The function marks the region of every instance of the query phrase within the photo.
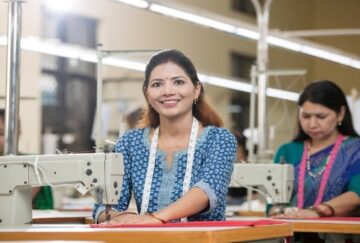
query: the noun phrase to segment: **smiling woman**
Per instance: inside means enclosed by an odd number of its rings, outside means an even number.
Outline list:
[[[201,84],[198,82],[193,84],[190,78],[186,75],[185,71],[176,64],[172,62],[167,62],[156,67],[152,72],[148,86],[146,90],[146,96],[149,103],[152,104],[152,108],[157,111],[164,121],[175,119],[180,116],[185,116],[192,117],[192,106],[198,98],[201,90]]]
[[[93,214],[95,222],[103,222],[107,220],[112,224],[148,224],[164,223],[171,221],[225,220],[226,194],[232,173],[233,163],[236,157],[236,141],[233,135],[227,129],[221,128],[222,120],[205,100],[203,87],[198,77],[194,66],[188,57],[176,50],[165,50],[153,56],[146,67],[143,90],[148,106],[140,123],[140,128],[130,130],[120,139],[115,147],[116,152],[121,152],[124,156],[125,173],[122,184],[122,190],[118,205],[112,208],[107,216],[103,205],[96,205]],[[127,212],[130,198],[133,192],[138,212],[134,213]]]
[[[293,142],[281,146],[276,154],[275,163],[284,160],[295,165],[295,182],[291,205],[299,210],[289,210],[276,217],[283,218],[302,218],[344,216],[352,215],[360,204],[360,139],[353,127],[351,114],[344,94],[340,88],[332,82],[324,80],[312,83],[304,89],[299,99],[299,131]]]

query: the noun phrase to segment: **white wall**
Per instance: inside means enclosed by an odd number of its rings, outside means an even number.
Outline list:
[[[98,42],[103,43],[105,49],[153,49],[176,48],[181,50],[190,56],[199,71],[212,74],[230,76],[230,52],[235,51],[249,55],[256,56],[256,42],[212,30],[143,10],[124,5],[112,0],[76,0],[70,13],[90,17],[98,20]],[[271,28],[290,29],[299,29],[320,28],[324,26],[324,21],[329,21],[332,17],[334,25],[338,20],[346,19],[343,25],[353,23],[354,27],[359,27],[358,17],[354,9],[360,9],[360,1],[352,0],[342,4],[334,0],[297,1],[275,0],[271,10],[270,22]],[[41,55],[23,50],[21,64],[21,96],[31,98],[21,101],[20,108],[22,128],[22,135],[20,139],[20,150],[31,153],[36,153],[40,151],[40,142],[41,112],[39,88],[39,79]],[[299,91],[304,87],[304,83],[309,81],[323,78],[334,80],[348,92],[352,86],[360,90],[360,71],[307,56],[290,52],[277,48],[270,48],[270,68],[298,68],[305,69],[309,72],[302,81],[295,81],[287,79],[280,79],[281,87],[292,86],[293,90]],[[269,99],[269,110],[274,103],[276,106],[269,115],[269,125],[277,124],[276,137],[270,148],[274,148],[292,137],[296,120],[296,106],[290,102],[284,104]],[[41,17],[42,0],[32,0],[23,4],[23,36],[40,36],[41,21],[47,21]],[[234,18],[255,22],[253,18],[236,13],[230,8],[231,1],[181,0],[179,3],[190,4]],[[231,127],[228,105],[231,91],[226,89],[207,85],[206,91],[212,103],[225,121],[226,126]],[[111,99],[115,97],[124,98],[133,95],[135,102],[144,102],[141,91],[141,82],[123,87],[119,84],[113,84],[106,87],[105,99]],[[111,77],[142,77],[141,73],[116,68],[104,67],[104,78]],[[4,97],[5,89],[5,57],[6,51],[4,47],[0,47],[0,95]],[[0,1],[0,35],[6,34],[7,3]],[[348,46],[348,51],[353,51],[360,56],[358,37],[352,41],[344,41],[344,46]],[[284,125],[279,124],[279,118],[284,116],[284,106],[288,111]],[[111,122],[110,127],[117,127],[117,123],[120,117],[115,117]],[[277,86],[276,81],[270,80],[270,86]],[[147,60],[149,56],[142,56],[141,60]],[[4,101],[0,99],[0,105],[4,106]],[[334,40],[323,41],[331,44]]]
[[[39,153],[40,149],[41,110],[40,106],[39,87],[38,83],[40,71],[40,60],[41,56],[36,53],[26,51],[22,51],[20,56],[21,60],[20,67],[20,102],[19,107],[21,130],[18,147],[20,152],[29,153]],[[39,6],[39,1],[33,0],[22,5],[23,10],[22,33],[23,36],[39,36],[40,30],[40,24],[41,18]],[[6,48],[2,46],[0,48],[0,96],[5,97],[6,77]],[[7,12],[8,4],[5,2],[0,2],[0,35],[6,35],[7,31]],[[0,106],[4,108],[5,104],[4,99],[0,99]]]

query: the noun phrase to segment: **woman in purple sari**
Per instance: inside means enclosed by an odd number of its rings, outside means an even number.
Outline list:
[[[299,132],[292,142],[282,145],[278,150],[275,157],[275,164],[284,161],[294,165],[295,178],[293,195],[290,203],[292,208],[276,216],[278,218],[307,218],[341,216],[348,216],[358,211],[360,203],[360,139],[353,127],[351,114],[343,92],[337,85],[330,81],[325,80],[312,83],[305,88],[299,98]]]

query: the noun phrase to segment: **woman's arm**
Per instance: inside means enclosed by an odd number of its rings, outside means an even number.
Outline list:
[[[131,213],[115,212],[111,210],[110,224],[159,224],[173,220],[182,218],[190,216],[198,213],[202,211],[208,207],[209,201],[207,194],[200,188],[194,187],[187,193],[185,195],[175,202],[157,212],[150,214],[139,215]],[[105,221],[105,212],[99,218]]]
[[[324,203],[331,206],[334,210],[334,216],[347,216],[353,212],[360,204],[360,197],[354,192],[345,192],[339,196],[332,199]],[[317,206],[318,209],[325,213],[325,215],[330,215],[331,211],[328,207],[321,204]]]
[[[288,210],[283,214],[278,215],[273,218],[311,218],[320,217],[343,216],[349,216],[360,204],[360,197],[354,192],[346,192],[328,201],[318,205],[312,208],[306,209],[297,209],[295,208]]]
[[[165,208],[153,214],[165,221],[169,221],[186,217],[196,214],[202,211],[207,208],[209,203],[209,199],[206,193],[201,189],[197,187],[194,187],[187,193],[177,201]]]

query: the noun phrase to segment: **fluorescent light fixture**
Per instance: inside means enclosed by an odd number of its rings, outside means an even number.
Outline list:
[[[231,33],[235,33],[236,27],[233,25],[229,24],[209,18],[200,16],[198,14],[194,14],[189,12],[183,11],[168,7],[156,4],[151,4],[149,8],[151,11],[165,15],[166,15],[181,19],[208,27],[227,32]]]
[[[267,88],[267,90],[266,94],[271,97],[276,97],[274,98],[282,97],[287,100],[297,102],[299,97],[299,95],[298,93],[289,91],[276,89],[272,88]]]
[[[23,49],[40,53],[73,59],[77,59],[88,62],[97,63],[98,60],[96,51],[92,49],[82,48],[77,46],[67,45],[62,44],[56,41],[43,41],[33,37],[29,37],[27,38],[23,38],[21,42],[21,46]],[[111,57],[103,58],[103,63],[109,65],[137,71],[145,71],[145,64],[140,63]]]
[[[244,82],[227,79],[214,76],[205,75],[203,74],[198,74],[199,78],[202,82],[202,83],[231,89],[249,93],[252,92],[253,88],[251,84]],[[296,102],[298,99],[299,95],[298,93],[289,91],[276,89],[272,88],[267,88],[267,90],[266,94],[270,97],[278,98]]]
[[[199,74],[199,79],[203,82],[201,83],[209,84],[222,87],[240,91],[247,92],[251,92],[252,90],[253,89],[251,84],[239,81],[232,80],[218,77],[214,76],[205,75],[203,74]]]
[[[141,0],[116,0],[119,2],[123,3],[137,7],[142,8],[146,8],[150,5],[149,4],[147,1]]]
[[[79,48],[77,48],[70,46],[64,46],[57,42],[58,41],[50,42],[52,41],[45,42],[40,40],[40,39],[33,37],[30,37],[26,38],[22,38],[21,41],[21,48],[27,50],[45,54],[53,55],[61,57],[76,59],[80,59],[81,55],[81,52]]]
[[[255,40],[259,40],[259,34],[254,25],[253,29],[248,23],[249,27],[234,24],[230,24],[220,20],[216,20],[214,17],[202,16],[197,13],[192,13],[189,11],[179,9],[158,4],[152,2],[147,9],[154,12],[173,17],[222,31],[235,35]],[[281,32],[279,33],[273,33],[276,35],[270,34],[267,38],[267,42],[272,45],[320,58],[352,67],[360,70],[360,59],[357,57],[353,57],[347,54],[344,54],[336,50],[329,50],[323,46],[313,44],[308,41],[305,42],[300,39],[290,39],[285,36],[280,36]],[[133,5],[131,0],[117,0],[124,3]]]
[[[235,34],[240,36],[255,40],[258,40],[260,36],[258,32],[253,30],[248,29],[240,27],[238,27],[235,32]]]
[[[65,12],[69,11],[72,7],[75,0],[43,0],[43,2],[47,8],[53,11],[60,12]]]
[[[352,59],[343,55],[338,54],[328,51],[320,49],[315,47],[307,46],[303,46],[301,50],[301,52],[324,59],[335,62],[339,63],[350,66]]]
[[[351,66],[355,68],[360,69],[360,60],[355,60],[353,59],[351,63]]]
[[[302,45],[292,41],[286,40],[282,38],[280,38],[273,36],[268,36],[267,38],[267,42],[270,44],[280,47],[288,49],[293,51],[300,52],[302,48]]]
[[[132,61],[124,60],[123,59],[107,57],[103,59],[103,63],[108,65],[120,67],[131,70],[144,72],[146,67],[146,64]]]
[[[97,63],[98,59],[96,50],[84,48],[78,46],[65,44],[55,41],[46,41],[33,37],[29,37],[21,39],[21,48],[25,50],[32,51],[44,54],[53,55],[72,59],[76,59],[93,63]],[[251,84],[244,82],[246,81],[228,79],[210,75],[200,74],[199,72],[199,78],[203,83],[245,92],[252,92],[253,88]],[[146,65],[147,64],[109,56],[102,59],[104,64],[142,72],[145,70]],[[294,101],[295,101],[298,94],[294,92],[287,91],[270,88],[268,88],[267,95],[271,97]],[[0,38],[0,46],[6,46],[6,36],[1,35]]]

